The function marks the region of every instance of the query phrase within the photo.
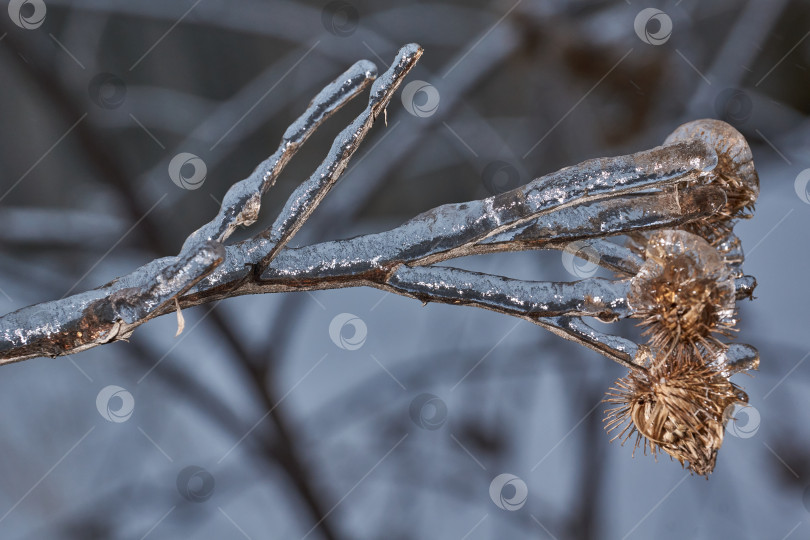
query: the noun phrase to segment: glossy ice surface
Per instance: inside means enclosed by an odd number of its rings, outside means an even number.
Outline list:
[[[750,297],[756,281],[742,274],[742,249],[731,233],[718,244],[722,257],[712,248],[705,253],[679,233],[656,237],[645,257],[609,238],[616,235],[681,227],[722,214],[728,209],[730,180],[717,182],[720,167],[726,176],[737,170],[747,173],[746,186],[754,186],[741,143],[736,139],[724,146],[724,137],[734,135],[722,126],[706,122],[679,129],[664,145],[625,156],[592,159],[539,178],[513,190],[484,199],[443,205],[417,216],[393,230],[291,249],[285,246],[327,194],[422,52],[417,44],[402,47],[390,67],[372,83],[367,107],[337,136],[321,164],[291,195],[271,227],[250,239],[231,245],[222,245],[236,228],[256,222],[262,197],[294,153],[324,120],[375,80],[376,68],[370,61],[359,61],[323,89],[285,133],[276,152],[229,190],[216,217],[188,237],[179,256],[154,261],[97,289],[60,300],[31,306],[0,318],[0,353],[5,363],[35,356],[69,354],[130,335],[139,324],[175,309],[175,298],[182,308],[236,295],[370,285],[421,300],[478,306],[523,318],[627,365],[639,365],[649,352],[646,346],[593,329],[580,317],[593,316],[607,322],[632,315],[644,299],[637,286],[669,249],[693,258],[696,265],[723,281],[723,317],[732,318],[735,296]],[[535,249],[565,249],[572,241],[584,241],[601,265],[617,273],[616,280],[593,279],[571,282],[526,281],[435,265],[457,257],[493,252]],[[730,355],[729,365],[741,366],[756,353],[746,348],[745,354]],[[732,159],[721,153],[729,148],[736,149]]]

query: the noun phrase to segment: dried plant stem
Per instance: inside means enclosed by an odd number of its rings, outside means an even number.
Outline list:
[[[224,196],[220,210],[214,219],[190,235],[185,242],[181,252],[185,252],[200,242],[211,241],[224,242],[237,227],[252,225],[258,217],[262,196],[272,186],[283,169],[298,150],[322,123],[349,101],[365,89],[376,77],[376,65],[366,60],[360,60],[323,89],[312,101],[307,109],[285,132],[278,148],[272,155],[259,165],[249,177],[233,185]]]
[[[476,306],[520,317],[591,348],[620,363],[639,366],[648,350],[626,339],[595,331],[579,317],[592,316],[607,320],[632,316],[626,302],[628,282],[644,262],[634,251],[606,240],[609,236],[684,226],[722,213],[728,201],[723,186],[708,182],[719,160],[714,148],[701,138],[682,139],[631,155],[589,160],[532,181],[518,189],[485,199],[441,206],[420,215],[390,231],[296,248],[285,247],[327,194],[401,82],[423,53],[421,47],[412,44],[401,48],[392,66],[373,83],[367,107],[335,140],[323,163],[290,196],[271,228],[252,238],[226,247],[222,244],[237,227],[254,223],[262,197],[296,150],[325,119],[369,84],[376,70],[369,62],[360,61],[324,89],[285,134],[277,151],[260,165],[251,176],[231,187],[216,218],[188,237],[179,256],[156,260],[99,288],[59,300],[31,306],[0,317],[0,364],[36,357],[70,354],[129,337],[137,326],[158,315],[237,295],[366,286],[371,286],[420,300]],[[569,283],[526,281],[434,265],[461,256],[495,252],[540,249],[563,249],[572,241],[585,240],[598,254],[602,265],[616,271],[624,280],[592,279]],[[754,279],[741,276],[736,280],[742,295],[750,295]]]

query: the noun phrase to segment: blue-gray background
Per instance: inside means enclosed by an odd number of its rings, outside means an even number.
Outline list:
[[[46,18],[22,28],[0,11],[0,308],[3,312],[97,286],[153,258],[177,253],[185,236],[213,216],[226,189],[274,150],[283,131],[322,86],[360,57],[384,68],[404,42],[419,42],[427,51],[407,81],[424,81],[438,91],[439,106],[424,108],[429,93],[417,94],[411,115],[397,93],[388,109],[388,128],[379,121],[341,182],[292,243],[299,244],[382,230],[441,203],[483,197],[584,159],[651,148],[682,122],[706,116],[724,119],[742,131],[751,143],[762,185],[756,216],[736,226],[747,252],[745,270],[759,279],[755,301],[741,304],[738,339],[760,348],[762,367],[753,377],[738,376],[756,410],[741,438],[728,435],[710,480],[688,476],[675,461],[630,453],[603,433],[601,398],[623,368],[523,321],[476,309],[420,303],[368,288],[240,298],[185,311],[186,331],[177,339],[174,316],[140,327],[131,340],[66,358],[33,360],[0,368],[0,538],[457,538],[807,538],[810,534],[807,270],[810,203],[800,172],[810,167],[810,11],[808,2],[786,0],[615,2],[513,0],[425,2],[159,1],[44,0]],[[295,184],[315,169],[333,137],[363,106],[361,97],[327,123],[302,150],[268,196],[262,219],[266,224]],[[516,277],[572,280],[556,253],[501,254],[463,262],[468,267]],[[170,181],[167,164],[179,152],[191,152],[206,162],[207,176],[199,190],[182,190]],[[529,490],[524,506],[504,511],[490,499],[490,483],[503,472],[516,476]],[[646,7],[659,8],[673,25],[669,39],[641,39],[662,34],[660,17],[636,32],[633,20]],[[132,414],[122,423],[104,419],[122,408],[127,391],[135,399]],[[98,407],[98,393],[112,384],[125,390]],[[332,337],[329,324],[344,312],[355,317]],[[36,6],[17,2],[10,9],[33,21]],[[419,412],[411,414],[412,402],[424,393],[436,396]],[[637,336],[627,323],[614,331]]]

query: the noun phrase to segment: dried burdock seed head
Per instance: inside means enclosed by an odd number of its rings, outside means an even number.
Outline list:
[[[735,296],[735,284],[731,271],[718,252],[701,237],[682,230],[664,230],[652,233],[647,243],[645,255],[646,260],[637,275],[632,278],[627,298],[633,317],[640,319],[640,324],[647,327],[643,335],[651,335],[650,344],[657,353],[666,355],[688,349],[698,355],[705,351],[715,353],[723,348],[723,344],[716,338],[716,334],[727,335],[734,324]]]
[[[611,440],[621,439],[622,444],[635,435],[633,455],[640,445],[646,454],[648,448],[656,458],[659,451],[664,451],[694,473],[705,476],[712,472],[715,465],[717,453],[723,442],[724,426],[727,419],[724,413],[734,402],[747,402],[746,394],[710,365],[705,364],[700,357],[688,352],[679,357],[657,357],[645,368],[632,369],[626,377],[618,379],[608,392],[605,402],[616,406],[605,411],[606,428],[609,433],[620,430]]]
[[[726,191],[727,203],[724,209],[707,218],[689,224],[684,228],[704,237],[711,242],[721,241],[730,232],[733,219],[750,217],[759,193],[759,180],[754,165],[751,150],[743,135],[730,125],[722,121],[711,119],[700,119],[681,125],[666,138],[665,144],[683,140],[700,139],[708,143],[717,153],[718,165],[706,175],[710,183],[720,186]]]

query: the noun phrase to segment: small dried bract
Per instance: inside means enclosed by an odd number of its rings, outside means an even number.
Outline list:
[[[647,327],[643,335],[650,335],[650,345],[662,355],[675,354],[676,359],[685,348],[697,355],[720,352],[724,346],[715,335],[728,335],[734,324],[735,296],[735,283],[730,269],[718,252],[701,237],[681,230],[662,230],[650,235],[645,254],[646,261],[636,276],[632,278],[627,300],[635,318],[641,319],[640,324]]]
[[[608,392],[605,402],[616,406],[605,411],[607,432],[619,431],[611,440],[621,439],[622,444],[635,434],[634,451],[641,445],[645,454],[648,448],[656,458],[659,451],[664,451],[694,473],[705,476],[713,471],[718,451],[723,441],[726,409],[735,402],[747,402],[747,396],[743,391],[711,366],[704,363],[700,357],[687,353],[678,358],[656,359],[645,368],[632,369],[626,377],[618,379]]]

